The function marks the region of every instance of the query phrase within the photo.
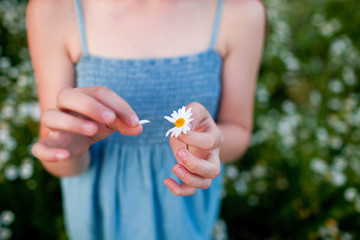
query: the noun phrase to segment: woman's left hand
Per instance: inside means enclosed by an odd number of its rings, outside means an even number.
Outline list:
[[[191,122],[192,128],[191,126],[192,131],[188,131],[187,134],[181,134],[178,138],[170,137],[170,145],[178,163],[173,168],[173,172],[182,180],[182,184],[177,183],[174,179],[168,178],[164,181],[165,185],[176,195],[181,196],[185,196],[194,194],[197,188],[206,189],[210,187],[212,179],[216,178],[220,173],[220,160],[219,156],[220,150],[220,146],[223,141],[222,134],[210,114],[203,105],[196,103],[192,103],[187,106],[187,109],[192,107],[192,118],[195,119]],[[189,150],[186,149],[186,143],[189,147]]]

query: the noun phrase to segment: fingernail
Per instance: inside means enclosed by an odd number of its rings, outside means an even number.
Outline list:
[[[181,167],[177,167],[175,171],[177,176],[182,177],[184,176],[184,171]]]
[[[187,158],[187,154],[186,151],[182,150],[180,152],[179,150],[179,155],[182,160],[186,159]]]
[[[95,132],[96,130],[96,126],[94,124],[88,123],[84,123],[82,126],[82,127],[86,132],[91,133]]]
[[[139,123],[139,118],[137,116],[133,115],[130,117],[129,123],[130,121],[130,126],[134,127],[138,125]]]
[[[63,153],[56,153],[56,155],[55,155],[57,159],[57,160],[62,161],[66,159],[67,158],[67,154]]]
[[[114,113],[109,111],[106,111],[102,113],[102,116],[104,120],[108,123],[112,123],[110,122],[114,121],[115,117],[116,117]]]
[[[174,186],[172,182],[170,180],[166,179],[164,180],[164,184],[171,188],[175,187]]]
[[[195,130],[193,128],[193,126],[190,122],[188,125],[191,131]]]

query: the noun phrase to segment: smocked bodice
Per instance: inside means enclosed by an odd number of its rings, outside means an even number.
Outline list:
[[[126,136],[116,131],[108,140],[129,144],[146,143],[144,144],[163,143],[169,142],[165,136],[166,131],[172,127],[170,123],[164,119],[164,115],[169,115],[174,111],[192,102],[198,102],[204,105],[213,117],[216,117],[221,86],[220,79],[220,74],[222,65],[222,61],[218,53],[213,48],[199,53],[184,56],[165,58],[141,59],[128,59],[108,58],[91,55],[84,55],[77,64],[76,71],[77,87],[98,86],[104,86],[112,90],[128,102],[141,119],[149,119],[151,123],[144,125],[144,130],[139,136]]]

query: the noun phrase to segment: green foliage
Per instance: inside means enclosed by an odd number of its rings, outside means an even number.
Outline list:
[[[226,185],[221,216],[223,220],[217,225],[215,239],[227,239],[223,232],[227,230],[230,239],[360,239],[360,187],[360,151],[357,146],[360,139],[359,81],[360,65],[360,34],[358,30],[360,23],[360,2],[356,0],[320,0],[314,1],[266,0],[269,27],[256,97],[254,128],[250,149],[242,159],[226,168]],[[30,234],[37,239],[65,239],[61,208],[61,198],[58,180],[45,172],[38,161],[31,154],[31,147],[37,138],[39,115],[35,84],[26,42],[25,13],[26,1],[1,0],[0,5],[0,219],[0,239],[25,239]]]
[[[357,145],[360,139],[359,84],[358,79],[360,62],[359,47],[360,35],[356,27],[360,22],[359,13],[360,1],[303,1],[267,0],[269,28],[257,93],[255,127],[250,149],[242,160],[227,168],[227,178],[226,195],[223,206],[222,217],[226,220],[231,238],[239,239],[356,239],[360,237],[359,225],[360,201],[359,189],[360,173],[359,151]]]
[[[36,140],[38,133],[39,110],[36,94],[35,82],[27,48],[25,22],[25,14],[26,2],[0,1],[0,8],[0,137],[0,239],[27,239],[30,234],[36,239],[54,239],[58,236],[64,235],[61,207],[61,199],[58,180],[44,171],[40,164],[31,154],[31,146]]]

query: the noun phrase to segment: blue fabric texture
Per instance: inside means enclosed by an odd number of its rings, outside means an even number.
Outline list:
[[[222,174],[212,181],[211,188],[204,190],[198,189],[194,195],[183,197],[176,196],[162,183],[166,178],[171,177],[180,182],[171,169],[177,163],[164,133],[173,125],[162,117],[192,102],[198,102],[204,105],[216,120],[221,88],[221,77],[222,59],[214,48],[217,34],[223,0],[219,0],[213,31],[208,50],[188,55],[164,58],[152,58],[130,59],[100,57],[88,53],[84,23],[80,0],[75,1],[83,50],[83,54],[76,66],[76,79],[78,87],[97,86],[104,86],[111,89],[128,102],[141,119],[148,119],[152,122],[145,125],[142,133],[137,136],[126,136],[117,132],[90,147],[91,161],[89,169],[79,176],[61,179],[66,228],[70,239],[80,240],[105,239],[139,240],[146,239],[173,240],[196,240],[211,239],[213,227],[219,215],[222,187]]]

